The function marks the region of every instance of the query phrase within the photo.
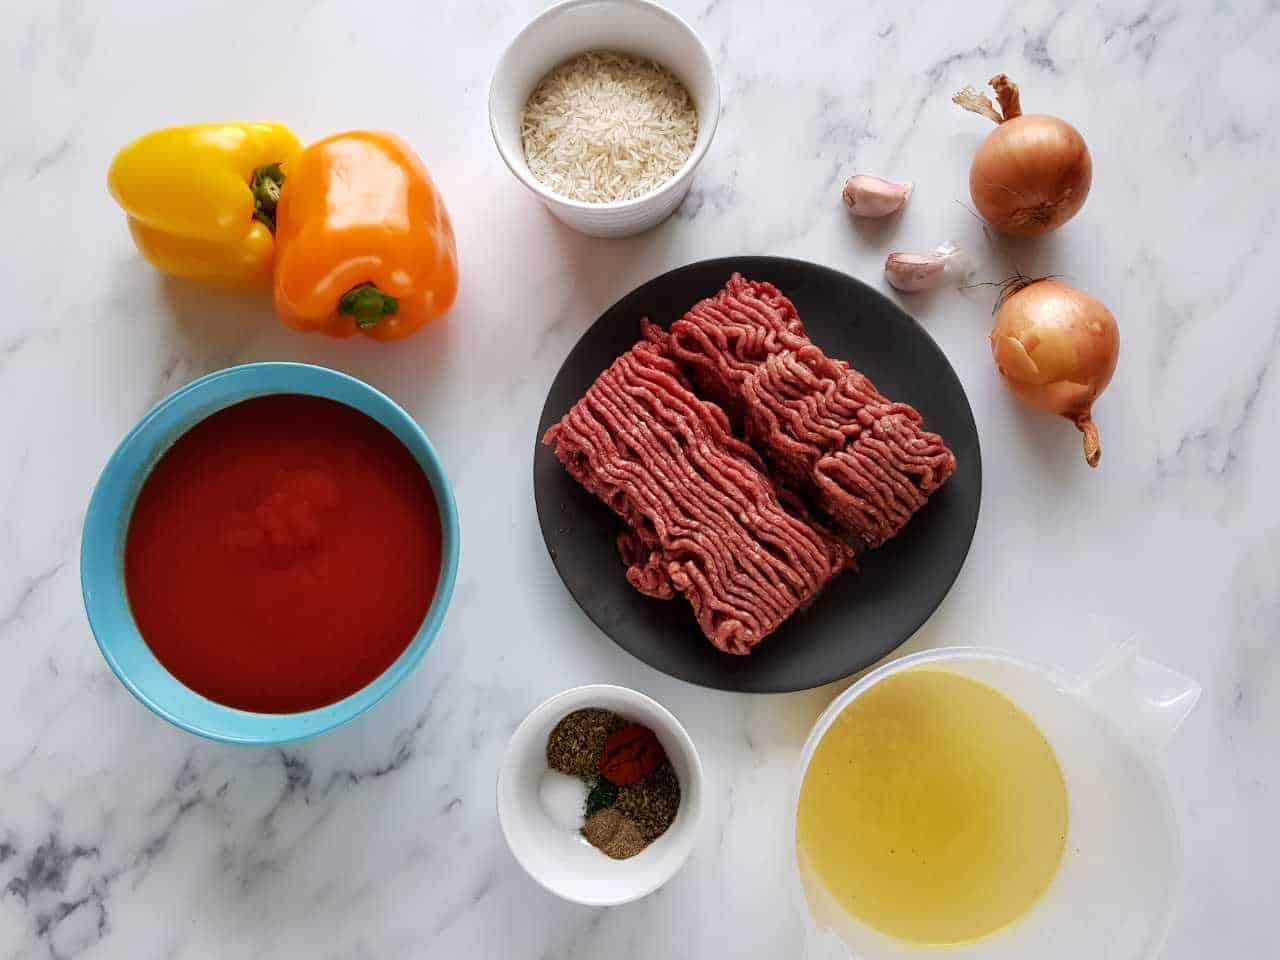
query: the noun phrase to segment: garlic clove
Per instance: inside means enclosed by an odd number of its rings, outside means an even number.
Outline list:
[[[905,292],[917,292],[936,288],[943,282],[946,272],[947,258],[942,255],[899,252],[890,254],[885,261],[885,278],[895,289]]]
[[[937,288],[949,275],[962,280],[973,273],[975,266],[973,260],[954,243],[947,242],[940,245],[930,254],[902,252],[890,254],[885,262],[885,276],[890,285],[903,292],[916,292]]]
[[[869,175],[855,175],[848,178],[842,192],[843,199],[850,212],[857,216],[875,218],[887,216],[900,210],[905,206],[913,190],[913,183],[902,184]]]

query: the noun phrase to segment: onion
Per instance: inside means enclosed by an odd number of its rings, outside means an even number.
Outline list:
[[[1118,361],[1119,331],[1112,313],[1097,299],[1052,279],[1031,280],[1020,276],[1005,287],[999,300],[990,340],[996,367],[1012,392],[1025,403],[1070,419],[1083,432],[1084,457],[1091,467],[1097,467],[1101,453],[1099,433],[1091,418],[1091,406],[1110,381]]]
[[[1091,187],[1092,161],[1082,134],[1065,121],[1048,115],[1022,115],[1018,88],[1002,73],[989,80],[1001,104],[998,112],[987,97],[967,86],[952,101],[999,124],[980,145],[970,170],[970,190],[973,203],[984,218],[1000,233],[1024,236],[1040,236],[1061,226],[1079,212]]]

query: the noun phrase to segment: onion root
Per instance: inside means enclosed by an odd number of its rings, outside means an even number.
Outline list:
[[[1086,461],[1090,467],[1095,468],[1099,465],[1101,454],[1101,447],[1099,431],[1090,415],[1086,414],[1075,419],[1076,426],[1083,433],[1083,448]]]

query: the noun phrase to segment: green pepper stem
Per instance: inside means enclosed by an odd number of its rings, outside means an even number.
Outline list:
[[[255,204],[253,218],[264,224],[274,233],[276,225],[276,210],[280,194],[285,178],[280,162],[265,165],[254,170],[250,184]]]
[[[396,314],[398,307],[397,299],[383,293],[372,285],[361,285],[350,290],[341,298],[338,308],[339,314],[354,317],[356,326],[361,329],[369,329],[375,326],[381,317]]]

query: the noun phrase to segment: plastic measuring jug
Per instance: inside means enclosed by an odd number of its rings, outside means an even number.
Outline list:
[[[1170,791],[1156,756],[1199,700],[1200,686],[1188,677],[1139,656],[1135,641],[1114,642],[1097,665],[1076,678],[1034,662],[990,648],[951,647],[909,655],[872,671],[839,696],[818,719],[804,747],[792,804],[791,847],[795,851],[795,814],[804,777],[816,747],[837,716],[855,699],[888,676],[915,668],[944,669],[979,680],[996,689],[1020,706],[1037,724],[1057,754],[1068,792],[1068,834],[1061,866],[1043,897],[1025,914],[1007,926],[977,940],[952,945],[918,944],[898,940],[861,923],[844,909],[797,857],[793,858],[799,886],[818,928],[805,956],[816,958],[854,957],[860,960],[1027,960],[1145,960],[1156,955],[1167,936],[1173,904],[1181,882],[1181,849]]]

